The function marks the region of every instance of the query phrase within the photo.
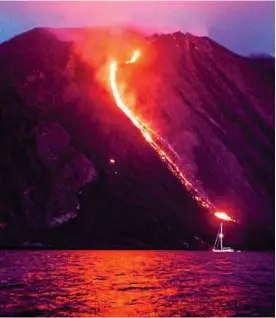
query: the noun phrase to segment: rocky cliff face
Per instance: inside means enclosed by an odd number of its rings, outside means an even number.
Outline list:
[[[162,248],[183,247],[184,241],[198,236],[205,240],[212,240],[217,225],[203,208],[199,207],[144,140],[140,133],[115,105],[107,89],[98,78],[97,63],[104,63],[106,50],[102,42],[102,50],[81,51],[76,49],[92,35],[86,30],[59,30],[36,29],[14,38],[0,46],[1,157],[0,235],[1,245],[17,244],[24,239],[43,240],[57,247],[112,247],[124,244],[130,247],[144,246]],[[274,67],[273,63],[239,57],[206,38],[199,38],[178,33],[170,35],[155,36],[145,41],[152,58],[135,70],[128,79],[131,87],[137,98],[136,110],[161,136],[169,141],[180,156],[182,168],[188,178],[219,207],[224,208],[242,222],[230,233],[230,240],[256,246],[252,234],[262,235],[264,242],[258,240],[259,246],[264,246],[267,238],[272,232],[274,184],[274,112],[273,95]],[[87,56],[94,55],[98,58],[91,63]]]

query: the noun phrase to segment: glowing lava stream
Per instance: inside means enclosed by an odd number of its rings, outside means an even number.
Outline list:
[[[198,190],[188,181],[180,170],[180,169],[174,161],[173,158],[175,154],[163,139],[136,116],[132,113],[130,109],[125,105],[120,95],[117,85],[116,80],[116,76],[118,63],[115,61],[110,64],[110,84],[112,91],[113,95],[117,105],[141,132],[145,139],[152,147],[158,154],[162,161],[166,163],[171,172],[176,176],[185,187],[188,191],[192,192],[193,198],[202,206],[211,210],[214,210],[214,207],[209,200],[200,195]],[[124,64],[129,64],[133,63],[137,60],[140,55],[140,51],[135,51],[135,52],[131,59]],[[167,148],[166,150],[163,148]],[[162,143],[162,145],[159,144]]]

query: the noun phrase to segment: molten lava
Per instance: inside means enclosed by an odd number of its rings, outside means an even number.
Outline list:
[[[161,160],[166,163],[167,166],[170,170],[179,180],[192,195],[193,197],[200,205],[213,211],[215,208],[208,199],[204,198],[195,187],[195,186],[191,184],[184,175],[176,163],[177,155],[167,142],[163,139],[156,133],[141,119],[136,116],[128,107],[124,102],[119,91],[118,86],[116,75],[117,75],[118,62],[114,61],[110,64],[109,73],[109,77],[112,93],[117,105],[132,122],[141,132],[145,139],[158,154]],[[137,49],[129,61],[124,62],[124,64],[128,64],[135,63],[140,55],[140,53]],[[222,218],[224,216],[220,213],[218,217]],[[228,218],[232,219],[225,214],[224,219]]]
[[[225,221],[230,221],[234,222],[234,220],[224,212],[215,212],[214,215],[218,218]]]

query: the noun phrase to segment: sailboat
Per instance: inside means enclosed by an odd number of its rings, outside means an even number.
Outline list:
[[[215,252],[234,252],[234,250],[232,248],[228,247],[223,247],[223,223],[221,223],[220,226],[217,236],[215,241],[214,246],[212,251]]]

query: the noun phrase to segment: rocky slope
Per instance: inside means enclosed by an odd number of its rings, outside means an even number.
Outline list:
[[[126,43],[124,49],[129,51],[130,43],[122,35],[83,30],[59,30],[35,29],[14,38],[0,46],[0,71],[1,149],[0,242],[2,246],[13,246],[24,240],[38,240],[47,242],[57,247],[131,247],[182,248],[184,241],[197,245],[192,239],[197,236],[212,243],[217,224],[203,208],[199,207],[145,141],[139,132],[115,105],[106,86],[99,78],[98,68],[107,60],[106,42],[101,39],[108,37]],[[254,247],[266,247],[272,239],[274,172],[274,109],[273,98],[274,65],[237,56],[208,39],[178,34],[155,36],[146,40],[135,34],[132,46],[142,42],[150,59],[133,70],[128,78],[129,86],[137,97],[136,111],[157,131],[172,144],[182,159],[181,165],[186,174],[217,206],[225,208],[241,222],[235,228],[229,226],[231,241]],[[116,40],[108,41],[108,48],[116,46]],[[92,44],[87,47],[83,45],[92,40]]]
[[[238,219],[245,223],[251,222],[264,225],[274,221],[274,66],[274,59],[252,59],[239,56],[222,47],[208,38],[199,38],[188,34],[184,35],[179,32],[172,35],[153,36],[154,47],[158,53],[152,64],[143,71],[143,80],[136,83],[137,91],[141,97],[141,102],[139,106],[147,121],[151,121],[159,133],[166,137],[183,160],[183,169],[191,180],[197,183],[198,187],[204,191],[217,206],[228,211]]]

